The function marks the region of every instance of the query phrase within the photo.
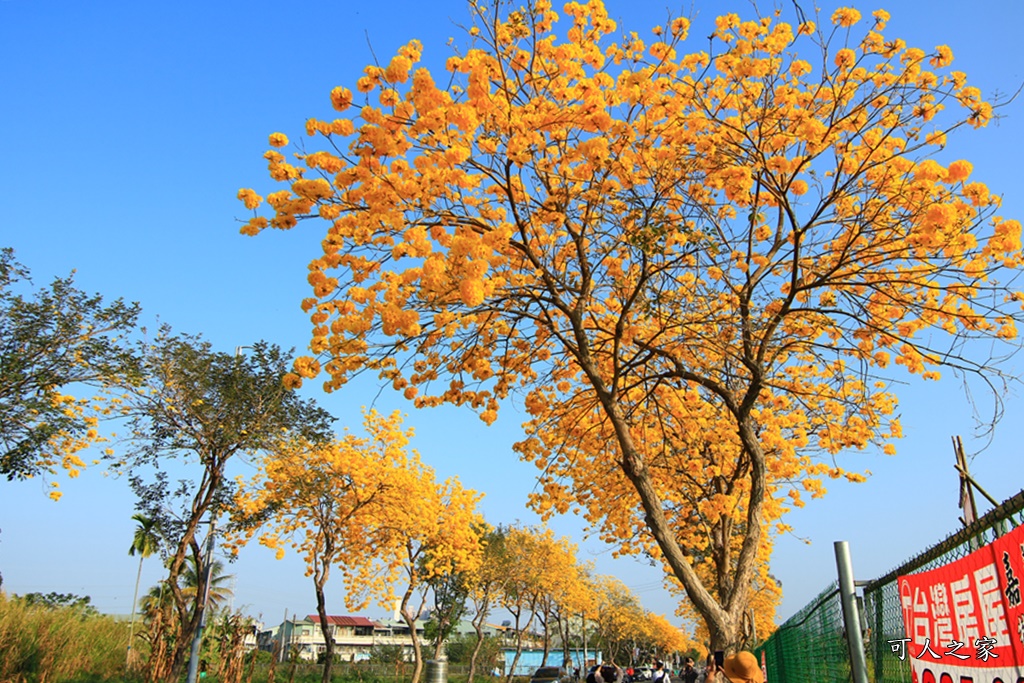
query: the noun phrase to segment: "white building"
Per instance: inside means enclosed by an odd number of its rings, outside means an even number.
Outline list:
[[[391,620],[380,622],[357,616],[329,616],[329,633],[333,640],[335,656],[344,661],[357,661],[368,659],[374,646],[402,646],[407,657],[411,659],[413,650],[408,627],[404,622],[395,623]],[[312,613],[304,618],[288,620],[261,635],[261,649],[285,653],[295,651],[303,660],[316,661],[320,653],[327,651],[318,615]],[[421,640],[423,636],[423,622],[418,620],[414,623]]]

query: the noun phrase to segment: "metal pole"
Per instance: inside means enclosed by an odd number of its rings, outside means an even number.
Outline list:
[[[587,678],[588,670],[588,664],[589,660],[588,655],[587,630],[585,613],[581,614],[583,641],[583,660],[580,673],[581,680],[585,680]]]
[[[209,594],[212,570],[214,543],[214,536],[216,520],[212,519],[210,523],[210,529],[207,541],[207,550],[206,565],[204,569],[205,583],[202,598],[197,607],[199,614],[199,623],[192,642],[189,664],[187,683],[196,683],[203,629],[205,623],[206,613],[205,609]]]
[[[849,647],[853,683],[868,683],[867,668],[863,645],[863,637],[857,603],[853,569],[849,551],[848,543],[844,541],[835,541],[834,546],[839,579],[839,588],[848,647]]]
[[[286,645],[284,639],[286,630],[289,629],[288,622],[288,610],[286,607],[284,615],[284,621],[279,632],[279,646],[278,660],[283,663],[285,660]]]

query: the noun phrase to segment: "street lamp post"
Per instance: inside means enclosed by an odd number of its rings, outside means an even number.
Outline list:
[[[193,639],[191,648],[187,683],[196,683],[199,662],[202,637],[206,619],[206,609],[212,577],[212,573],[216,518],[209,521],[210,529],[207,541],[206,561],[204,569],[205,579],[202,600],[198,605],[199,615],[199,624]],[[236,346],[235,353],[236,359],[242,357],[242,350],[246,348],[254,348],[247,345]]]
[[[212,573],[214,542],[216,519],[210,519],[210,529],[208,537],[204,571],[205,578],[202,599],[198,604],[199,616],[199,623],[192,642],[189,664],[187,683],[196,683],[201,643],[206,617],[206,604],[208,600]]]

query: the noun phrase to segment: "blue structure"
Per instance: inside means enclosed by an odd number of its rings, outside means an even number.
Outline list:
[[[543,649],[527,649],[523,648],[519,660],[513,674],[517,676],[531,676],[536,669],[540,667],[543,660]],[[584,661],[584,649],[571,649],[569,653],[572,660],[572,668],[578,668],[584,673],[587,667]],[[547,659],[546,666],[561,666],[564,662],[564,651],[560,648],[549,650]],[[502,648],[503,665],[499,665],[502,675],[506,675],[509,667],[515,657],[515,648]],[[600,663],[602,653],[598,650],[588,649],[586,653],[587,659],[592,663]]]

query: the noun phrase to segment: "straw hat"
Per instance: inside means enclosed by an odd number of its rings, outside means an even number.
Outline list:
[[[755,655],[746,651],[742,651],[725,659],[722,668],[726,677],[734,683],[764,683],[764,677]]]

